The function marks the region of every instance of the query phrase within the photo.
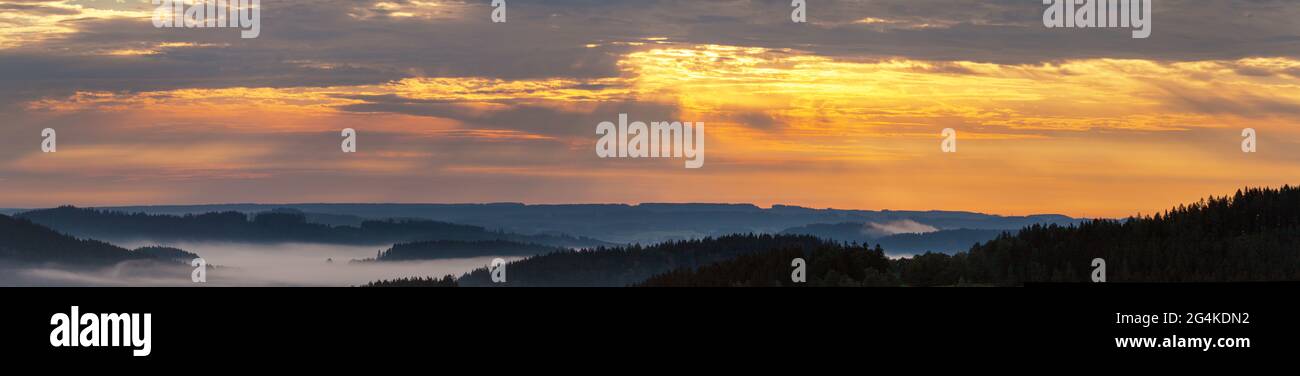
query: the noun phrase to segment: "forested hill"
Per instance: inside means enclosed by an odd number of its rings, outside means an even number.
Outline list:
[[[722,236],[740,233],[776,233],[786,229],[813,224],[852,222],[890,227],[902,223],[931,227],[939,230],[964,229],[1016,230],[1031,224],[1076,224],[1077,219],[1059,215],[1002,216],[970,212],[818,209],[781,205],[764,208],[749,204],[665,203],[620,204],[529,205],[514,203],[486,204],[239,204],[183,206],[146,206],[101,208],[120,212],[177,215],[235,211],[251,214],[275,210],[295,210],[307,213],[309,222],[355,226],[365,219],[412,218],[480,226],[523,234],[558,233],[589,237],[622,244],[654,244],[666,241]],[[830,238],[842,241],[860,241],[856,237]],[[957,251],[969,249],[970,242]],[[853,231],[860,234],[861,227]]]
[[[551,253],[506,264],[506,282],[501,286],[601,286],[620,287],[640,283],[652,276],[676,269],[688,268],[692,269],[752,253],[783,249],[809,250],[821,247],[833,246],[834,243],[809,236],[791,235],[757,235],[749,234],[685,241],[668,242],[646,247],[634,246]],[[482,268],[462,276],[458,282],[460,286],[493,286],[488,269]]]
[[[931,254],[891,261],[886,277],[878,276],[851,260],[862,257],[831,249],[813,253],[809,261],[809,285],[880,285],[899,284],[908,286],[1019,285],[1029,282],[1091,282],[1092,260],[1099,257],[1105,261],[1108,282],[1205,282],[1300,281],[1300,188],[1287,186],[1277,189],[1245,189],[1227,197],[1215,197],[1155,215],[1118,220],[1094,220],[1074,226],[1032,225],[1014,234],[1006,234],[956,255]],[[654,286],[740,286],[789,284],[790,260],[798,254],[785,249],[746,256],[698,269],[684,269],[658,276],[645,283]]]
[[[425,277],[400,278],[389,280],[383,280],[371,282],[360,286],[361,287],[458,287],[457,279],[453,276],[449,275],[441,278]]]
[[[897,286],[901,284],[882,248],[839,244],[824,244],[812,249],[783,248],[765,252],[742,255],[734,259],[712,264],[697,269],[681,268],[650,278],[639,286],[660,287],[789,287],[802,285],[808,286],[845,287],[874,286]],[[804,282],[796,283],[793,277],[794,268],[791,263],[796,259],[804,259]]]
[[[149,252],[133,252],[101,241],[77,239],[23,219],[0,215],[0,261],[9,262],[38,263],[53,263],[94,266],[99,265],[111,265],[123,261],[156,259],[155,255]]]
[[[497,257],[516,256],[532,256],[549,253],[565,251],[565,249],[541,245],[500,240],[480,241],[462,241],[438,240],[436,241],[425,241],[396,244],[387,250],[383,251],[374,259],[356,260],[366,262],[390,262],[482,257],[489,256]]]
[[[1031,226],[1012,236],[1008,235],[972,248],[966,260],[952,260],[967,280],[1012,284],[1034,281],[1089,281],[1090,263],[1095,258],[1105,259],[1110,282],[1212,282],[1235,281],[1300,281],[1300,187],[1285,186],[1279,189],[1262,188],[1244,189],[1231,196],[1213,197],[1151,216],[1137,217],[1122,221],[1098,220],[1071,227],[1053,226]]]
[[[549,245],[559,247],[592,247],[610,244],[595,239],[556,235],[523,235],[488,230],[483,227],[425,220],[367,220],[356,226],[334,226],[308,222],[305,213],[293,211],[262,212],[251,216],[238,212],[191,214],[181,216],[105,211],[66,206],[57,208],[24,212],[18,216],[63,232],[79,236],[110,240],[132,240],[136,239],[259,242],[296,242],[354,244],[376,244],[431,240],[481,241],[502,240]]]
[[[860,243],[877,243],[894,256],[922,254],[928,252],[952,254],[969,250],[973,245],[995,239],[1001,234],[1012,230],[958,229],[953,230],[944,230],[928,233],[904,233],[887,236],[872,240],[864,240]]]

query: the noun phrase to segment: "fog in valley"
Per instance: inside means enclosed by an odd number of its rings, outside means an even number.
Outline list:
[[[471,258],[400,262],[372,262],[350,263],[354,259],[374,258],[378,251],[386,249],[391,245],[361,246],[295,243],[259,244],[216,242],[166,242],[131,241],[113,243],[129,249],[147,246],[174,247],[198,254],[210,266],[204,286],[355,286],[378,280],[408,277],[440,277],[446,275],[460,275],[477,268],[487,266],[495,256]],[[59,265],[37,266],[0,265],[0,285],[68,286],[195,286],[191,279],[192,266],[153,261],[139,262],[132,261],[102,268],[77,268]],[[510,262],[521,257],[501,257]]]

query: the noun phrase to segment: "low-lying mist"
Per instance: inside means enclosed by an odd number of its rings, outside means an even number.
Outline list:
[[[497,256],[423,261],[349,263],[355,259],[373,258],[379,250],[387,249],[390,245],[361,246],[295,243],[261,244],[214,242],[169,242],[131,241],[114,244],[130,249],[148,246],[174,247],[198,254],[210,266],[204,286],[355,286],[378,280],[408,277],[440,277],[446,275],[459,275],[477,268],[487,266]],[[159,262],[132,262],[101,268],[68,268],[57,266],[9,266],[0,280],[0,284],[11,285],[77,286],[195,286],[191,279],[192,266]],[[510,262],[520,257],[501,257]]]

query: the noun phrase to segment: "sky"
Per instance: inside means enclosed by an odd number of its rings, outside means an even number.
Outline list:
[[[235,28],[154,28],[154,4],[136,0],[0,0],[0,207],[98,206],[161,204],[341,202],[459,203],[472,202],[581,203],[704,202],[796,205],[819,208],[975,211],[1010,215],[1056,213],[1082,217],[1118,217],[1157,211],[1248,186],[1296,185],[1300,160],[1300,4],[1290,0],[1155,1],[1151,37],[1137,40],[1127,28],[1045,28],[1044,5],[1038,0],[807,1],[807,23],[792,23],[790,0],[506,1],[506,22],[493,22],[491,1],[262,0],[259,36],[245,40]],[[687,170],[680,159],[598,158],[596,125],[617,120],[622,113],[632,120],[706,123],[705,167]],[[341,152],[342,129],[357,130],[357,153]],[[1258,152],[1242,153],[1244,128],[1256,129]],[[941,132],[956,129],[958,152],[943,153]],[[57,152],[42,152],[45,128],[57,130]]]

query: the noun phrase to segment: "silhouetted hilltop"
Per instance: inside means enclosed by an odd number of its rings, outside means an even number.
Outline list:
[[[972,245],[994,239],[1003,232],[1017,230],[1023,226],[1012,229],[1003,229],[998,226],[988,229],[972,229],[966,228],[941,230],[925,224],[907,220],[879,223],[845,222],[830,224],[813,224],[786,229],[780,233],[808,235],[845,242],[873,243],[878,242],[893,254],[900,255],[907,255],[928,252],[953,253],[969,250]],[[1048,223],[1069,224],[1074,221],[1048,221]]]
[[[258,213],[251,216],[235,211],[176,216],[118,212],[65,206],[57,208],[24,212],[18,216],[60,231],[76,235],[111,240],[127,240],[144,239],[170,241],[181,240],[259,242],[299,242],[353,244],[376,244],[432,240],[482,241],[495,240],[506,240],[550,245],[560,247],[588,247],[610,244],[594,239],[555,235],[522,235],[487,230],[482,227],[425,220],[363,220],[359,226],[334,226],[308,222],[305,213],[293,211],[278,211]]]
[[[379,254],[376,259],[356,260],[368,262],[378,261],[383,262],[429,260],[456,258],[466,258],[492,256],[531,256],[562,251],[566,249],[548,246],[500,240],[480,241],[459,241],[439,240],[437,241],[425,241],[406,243],[399,243]]]
[[[719,262],[696,269],[682,268],[652,277],[638,286],[659,287],[773,287],[814,286],[843,287],[876,286],[898,286],[900,282],[891,270],[891,262],[878,245],[874,249],[864,246],[827,243],[811,249],[786,248],[739,256],[731,260]],[[797,258],[804,259],[806,283],[795,283],[793,276],[794,268],[791,262]]]
[[[459,287],[455,277],[449,275],[441,278],[423,277],[400,278],[389,280],[382,280],[368,283],[359,287]]]
[[[157,259],[149,252],[133,252],[102,241],[86,239],[78,239],[58,232],[27,220],[0,215],[0,260],[27,263],[54,263],[93,266],[115,264],[124,261]]]
[[[275,208],[266,212],[274,213],[301,214],[307,222],[332,226],[347,226],[358,227],[368,219],[359,216],[339,214],[334,214],[312,213],[290,208]],[[402,219],[400,218],[390,218],[393,219]],[[405,218],[409,220],[414,218]]]
[[[1279,189],[1244,189],[1229,197],[1213,197],[1151,216],[1135,217],[1124,220],[1094,220],[1074,226],[1032,225],[1014,234],[1007,233],[956,255],[929,253],[890,262],[887,271],[873,264],[876,272],[864,272],[858,263],[845,261],[857,258],[828,244],[809,254],[809,285],[878,285],[896,283],[907,286],[1018,285],[1029,282],[1090,282],[1095,257],[1105,260],[1107,282],[1181,282],[1300,281],[1300,188],[1285,186]],[[697,269],[680,269],[648,280],[646,286],[733,286],[788,285],[791,259],[801,254],[784,248],[745,256]]]
[[[951,259],[967,280],[1011,284],[1041,281],[1088,282],[1092,259],[1105,259],[1109,282],[1214,282],[1237,281],[1300,281],[1300,187],[1287,186],[1277,189],[1251,188],[1240,190],[1231,196],[1213,197],[1151,216],[1135,217],[1124,220],[1096,220],[1073,226],[1031,226],[1014,235],[1006,235],[972,248],[967,259]]]
[[[818,209],[780,205],[767,209],[748,204],[703,204],[649,203],[637,205],[611,204],[530,205],[514,203],[487,204],[278,204],[274,205],[240,204],[184,206],[147,206],[103,208],[122,212],[178,215],[230,211],[252,214],[280,208],[292,209],[307,213],[309,222],[337,224],[363,219],[412,218],[473,225],[521,234],[566,234],[589,237],[622,244],[652,244],[666,241],[721,236],[739,233],[778,233],[784,230],[810,224],[852,222],[867,224],[891,225],[898,222],[910,221],[939,230],[963,229],[1015,230],[1034,224],[1073,224],[1080,220],[1058,215],[1002,216],[968,212]]]
[[[928,233],[905,233],[886,236],[873,240],[860,240],[860,242],[875,242],[888,251],[890,255],[898,256],[928,253],[939,253],[952,254],[968,250],[973,246],[996,238],[1003,233],[1015,231],[1008,230],[955,229],[957,230],[944,230]],[[835,240],[847,241],[842,239]]]
[[[183,264],[189,264],[195,259],[200,257],[197,254],[185,251],[178,248],[155,246],[137,248],[133,252],[143,254],[161,260],[175,262]]]
[[[750,234],[663,243],[646,247],[638,245],[612,248],[601,248],[590,250],[557,252],[534,257],[506,264],[506,286],[626,286],[642,282],[648,278],[674,269],[699,267],[734,258],[741,255],[780,249],[811,249],[830,246],[834,243],[809,236],[781,235],[758,235]],[[459,281],[461,286],[493,286],[488,268],[481,268],[461,277]]]

